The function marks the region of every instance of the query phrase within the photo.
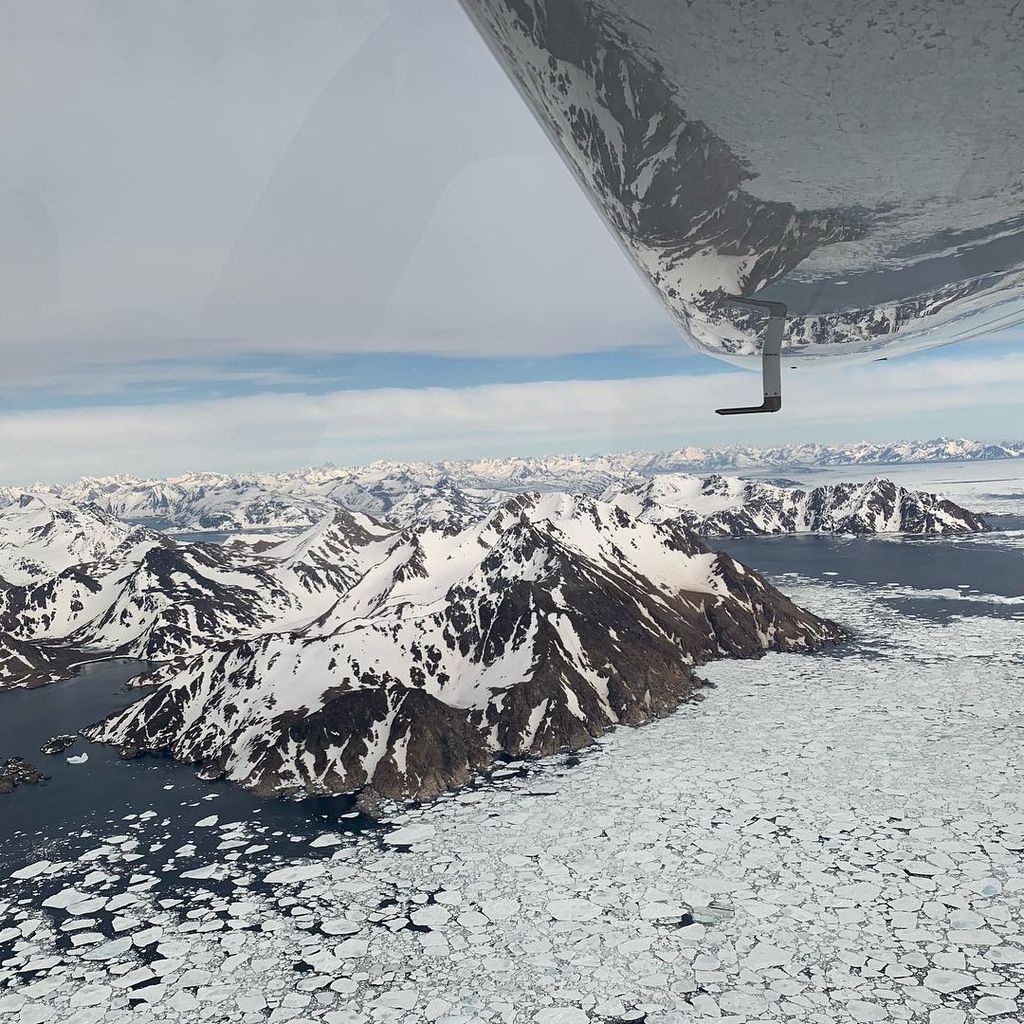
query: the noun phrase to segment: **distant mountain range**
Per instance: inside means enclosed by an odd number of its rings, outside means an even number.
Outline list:
[[[981,532],[988,528],[983,518],[946,499],[926,492],[912,491],[882,478],[863,483],[824,485],[806,490],[784,482],[741,479],[716,475],[704,478],[680,474],[663,474],[622,486],[611,486],[604,495],[638,517],[649,520],[678,519],[704,537],[732,537],[799,533],[868,534],[893,533],[926,534],[951,534]]]
[[[202,472],[149,480],[127,476],[87,477],[73,483],[0,488],[0,506],[17,501],[24,493],[62,497],[74,504],[92,503],[122,520],[191,532],[265,529],[300,530],[320,521],[328,508],[341,507],[398,522],[419,521],[432,507],[439,516],[452,515],[464,523],[510,494],[531,491],[580,492],[596,497],[642,484],[645,479],[680,473],[703,473],[756,468],[791,470],[812,466],[860,466],[1024,457],[1024,442],[989,444],[964,440],[939,439],[925,442],[863,443],[836,446],[807,444],[768,448],[738,447],[718,449],[688,448],[662,452],[642,452],[594,456],[561,456],[410,463],[380,462],[357,468],[318,467],[283,473],[229,474]],[[915,529],[907,524],[886,529]]]

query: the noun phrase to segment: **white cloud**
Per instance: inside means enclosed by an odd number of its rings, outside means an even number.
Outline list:
[[[52,410],[0,416],[0,478],[12,483],[116,472],[163,475],[190,469],[285,468],[322,461],[356,463],[379,458],[410,459],[674,446],[692,443],[767,443],[804,439],[824,440],[953,434],[991,438],[1019,436],[1020,396],[1024,387],[1023,355],[939,357],[787,373],[784,412],[771,416],[724,419],[714,415],[714,407],[755,401],[760,383],[755,375],[734,372],[624,380],[547,382],[462,388],[384,389],[334,392],[326,395],[278,394],[154,406]]]

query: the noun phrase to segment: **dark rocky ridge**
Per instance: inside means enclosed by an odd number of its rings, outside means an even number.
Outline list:
[[[49,738],[40,748],[41,752],[48,755],[56,755],[64,752],[74,745],[78,738],[75,734],[60,734]]]
[[[11,685],[40,686],[65,678],[73,671],[74,666],[88,659],[84,656],[79,656],[74,650],[59,646],[54,647],[24,640],[0,630],[0,690]]]

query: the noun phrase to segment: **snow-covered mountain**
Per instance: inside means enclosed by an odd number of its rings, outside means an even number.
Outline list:
[[[110,654],[158,660],[200,653],[221,640],[253,640],[274,632],[302,630],[318,620],[339,624],[376,611],[386,592],[395,601],[395,579],[416,580],[437,546],[459,572],[494,541],[489,531],[509,507],[510,492],[499,486],[463,486],[439,472],[380,466],[342,480],[325,470],[295,477],[308,493],[272,492],[281,480],[244,483],[206,480],[198,487],[161,487],[161,499],[172,512],[171,493],[187,496],[177,510],[186,519],[202,500],[206,509],[220,508],[218,523],[249,523],[248,512],[256,507],[277,510],[262,523],[288,529],[317,514],[313,524],[285,539],[223,545],[183,543],[148,527],[123,523],[95,502],[113,498],[122,507],[153,511],[154,504],[123,501],[139,489],[121,480],[84,488],[78,504],[66,497],[23,494],[0,513],[0,686],[40,684],[68,674],[73,663]],[[805,532],[862,533],[966,533],[987,528],[982,518],[936,495],[909,491],[886,480],[803,489],[786,483],[672,473],[615,476],[603,468],[589,482],[603,485],[599,497],[637,521],[679,525],[709,537]],[[376,511],[383,520],[341,507],[339,500]],[[505,478],[520,481],[528,475],[520,469]],[[423,569],[432,580],[454,578]],[[263,498],[253,497],[258,486],[268,488]],[[432,600],[442,601],[444,590],[435,590]]]
[[[0,549],[15,568],[15,582],[0,585],[0,630],[7,642],[0,650],[0,681],[10,684],[39,682],[40,672],[51,678],[53,664],[68,664],[58,651],[79,652],[78,660],[112,654],[157,660],[199,650],[209,643],[303,624],[327,612],[392,541],[393,533],[364,517],[335,508],[301,536],[259,552],[243,545],[185,544],[150,530],[119,523],[93,505],[78,507],[58,498],[36,498],[0,512]],[[26,656],[25,643],[37,644],[38,659]]]
[[[621,503],[556,492],[493,496],[444,484],[393,500],[408,525],[384,524],[331,503],[318,523],[284,541],[267,545],[185,543],[145,527],[123,524],[95,505],[49,496],[28,497],[0,511],[0,546],[15,582],[0,581],[0,686],[39,685],[71,674],[75,663],[122,654],[155,661],[154,691],[91,733],[130,754],[163,750],[262,792],[364,790],[372,796],[432,796],[463,781],[498,755],[536,754],[580,746],[615,724],[642,722],[696,695],[701,684],[693,668],[717,657],[755,657],[769,650],[810,650],[839,637],[839,628],[798,608],[753,572],[704,546],[677,516],[632,516]]]
[[[195,473],[164,480],[141,480],[130,477],[86,478],[70,484],[0,489],[0,505],[20,502],[26,494],[62,498],[77,506],[93,505],[122,520],[191,532],[214,531],[233,533],[271,529],[294,532],[313,526],[338,507],[401,525],[432,522],[459,529],[502,502],[509,494],[527,491],[579,492],[599,496],[642,487],[645,481],[668,475],[761,467],[794,468],[810,465],[865,465],[1022,457],[1024,443],[997,445],[939,439],[934,441],[835,446],[797,445],[776,448],[682,449],[657,453],[644,452],[594,456],[558,456],[409,464],[384,462],[349,469],[324,467],[289,472],[241,475]],[[918,499],[923,514],[908,511],[906,522],[928,524],[932,515],[923,505],[937,506],[941,499]],[[837,519],[825,509],[809,529],[829,530]],[[728,486],[739,493],[744,485],[736,481]],[[859,529],[870,528],[866,519]]]
[[[801,610],[749,569],[709,549],[678,521],[643,522],[618,505],[581,495],[535,494],[517,495],[464,529],[424,524],[395,533],[384,544],[370,532],[349,550],[367,553],[366,570],[325,614],[301,627],[207,645],[201,652],[172,660],[149,678],[157,690],[91,731],[93,738],[116,744],[127,754],[162,750],[261,792],[337,792],[361,789],[374,796],[427,798],[464,781],[498,755],[542,754],[583,745],[616,723],[640,723],[695,695],[700,685],[694,667],[720,657],[755,657],[769,650],[810,650],[838,637],[838,628]]]
[[[47,578],[78,564],[104,558],[111,555],[134,538],[141,539],[146,533],[119,520],[97,506],[87,503],[79,504],[24,494],[4,510],[0,531],[0,578],[12,584],[28,584]]]
[[[842,483],[806,489],[770,481],[748,480],[718,475],[702,477],[679,474],[663,474],[622,487],[613,484],[604,495],[637,517],[657,521],[676,517],[703,537],[714,537],[816,532],[845,534],[905,533],[914,534],[957,534],[983,531],[988,527],[980,516],[932,493],[911,491],[882,478],[859,484]]]

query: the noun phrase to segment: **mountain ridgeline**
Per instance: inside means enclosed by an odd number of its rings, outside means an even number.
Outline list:
[[[379,462],[358,468],[317,467],[292,472],[251,474],[190,473],[167,479],[142,479],[126,476],[83,478],[71,484],[0,488],[0,507],[17,503],[23,496],[60,497],[77,506],[93,505],[121,521],[187,532],[230,532],[267,529],[297,531],[318,523],[329,508],[340,507],[404,526],[427,518],[463,525],[516,494],[530,491],[583,493],[613,501],[619,493],[634,493],[648,482],[686,478],[694,529],[716,537],[732,531],[722,526],[734,513],[747,512],[737,530],[742,533],[810,531],[845,532],[950,532],[975,530],[968,514],[936,496],[897,489],[883,480],[809,490],[792,481],[737,480],[735,474],[756,467],[799,473],[799,466],[856,466],[1024,458],[1024,442],[989,444],[964,440],[939,439],[926,442],[865,443],[837,446],[808,444],[766,448],[684,449],[591,456],[557,456],[420,463]],[[728,507],[732,513],[705,527],[697,517],[707,508],[718,514]],[[870,507],[886,511],[884,516],[871,515]]]
[[[127,755],[163,751],[264,794],[363,791],[366,797],[429,797],[464,782],[498,756],[536,755],[581,747],[615,724],[645,722],[698,695],[702,684],[695,669],[715,657],[756,657],[769,650],[809,651],[840,638],[840,628],[801,610],[755,573],[709,548],[680,521],[637,519],[620,505],[582,495],[530,493],[511,497],[462,528],[449,521],[394,527],[337,507],[300,535],[269,545],[181,543],[157,532],[115,523],[105,511],[52,498],[29,498],[5,510],[2,534],[18,546],[0,545],[4,569],[18,581],[5,584],[0,622],[5,685],[36,685],[66,676],[82,660],[120,655],[145,658],[159,665],[144,681],[154,688],[124,711],[89,730],[90,737],[115,744]]]

